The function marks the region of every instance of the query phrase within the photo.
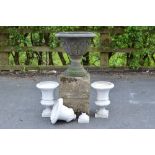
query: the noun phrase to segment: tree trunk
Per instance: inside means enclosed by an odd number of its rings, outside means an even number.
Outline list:
[[[16,65],[20,65],[19,58],[19,52],[15,52],[14,59]]]
[[[62,52],[58,52],[58,54],[63,65],[66,65],[66,61],[65,60]]]
[[[133,54],[131,53],[127,53],[127,66],[130,66],[130,63],[133,58]]]
[[[30,63],[31,55],[29,51],[26,51],[26,56],[25,65],[29,65]],[[26,33],[24,36],[25,40],[26,38],[27,37],[29,33]],[[24,41],[24,46],[28,46],[27,45]]]
[[[88,52],[84,55],[82,56],[85,58],[82,59],[83,65],[89,65],[89,52]]]
[[[42,52],[36,52],[34,51],[38,58],[38,65],[42,65],[43,63],[43,58],[42,60],[43,56],[42,58]],[[42,44],[43,34],[41,33],[39,33],[39,43],[40,47]],[[31,41],[33,46],[37,46],[38,44],[33,41],[32,32],[31,35]]]
[[[50,34],[51,33],[44,33],[45,45],[48,46],[49,46]],[[48,64],[50,65],[54,65],[53,61],[53,57],[52,52],[49,52],[48,55],[49,60]]]
[[[52,52],[49,52],[48,56],[49,58],[49,65],[54,65]]]
[[[43,53],[42,52],[38,52],[38,65],[42,65],[43,63]],[[41,47],[43,38],[43,33],[39,33],[39,44]]]

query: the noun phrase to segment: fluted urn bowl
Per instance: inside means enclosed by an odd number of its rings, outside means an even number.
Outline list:
[[[76,77],[82,77],[87,75],[87,71],[86,71],[81,63],[81,59],[83,55],[87,52],[88,52],[88,49],[91,43],[91,39],[96,36],[94,33],[90,32],[60,32],[56,34],[56,37],[58,37],[60,41],[61,45],[70,57],[71,61],[71,63],[68,68],[65,72],[66,75]]]

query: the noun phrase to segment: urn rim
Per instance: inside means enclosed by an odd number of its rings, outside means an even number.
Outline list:
[[[41,81],[43,82],[39,82],[36,86],[37,88],[42,89],[54,89],[59,86],[59,83],[55,81]]]
[[[96,36],[96,34],[92,32],[87,32],[78,31],[74,32],[60,32],[56,34],[56,37],[61,38],[92,38]]]
[[[114,84],[110,82],[106,81],[95,81],[97,82],[93,82],[91,85],[91,87],[94,87],[92,88],[102,90],[107,89],[112,89],[114,86]]]

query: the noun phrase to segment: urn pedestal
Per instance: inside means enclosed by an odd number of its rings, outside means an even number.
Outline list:
[[[81,112],[89,114],[89,105],[90,87],[90,76],[88,73],[87,76],[81,77],[72,77],[62,74],[59,77],[59,81],[60,85],[59,89],[60,97],[63,98],[64,104],[66,106],[74,109],[74,111],[78,114],[82,113]]]
[[[89,104],[90,84],[90,76],[88,72],[86,71],[81,63],[82,55],[83,55],[87,52],[89,47],[91,43],[91,39],[96,36],[94,35],[96,34],[89,32],[61,32],[56,34],[56,36],[60,41],[61,45],[65,50],[70,57],[71,62],[66,71],[59,76],[60,89],[59,90],[60,96],[64,101],[64,105],[65,105],[73,109],[77,114],[81,114],[81,112],[83,112],[88,114],[89,112]]]

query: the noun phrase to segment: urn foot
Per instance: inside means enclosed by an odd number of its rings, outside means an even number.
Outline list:
[[[95,114],[95,118],[108,118],[109,114],[109,110],[104,109],[106,108],[102,108],[98,110]]]
[[[46,107],[43,111],[42,113],[42,117],[50,117],[51,115],[51,108],[50,107]]]

